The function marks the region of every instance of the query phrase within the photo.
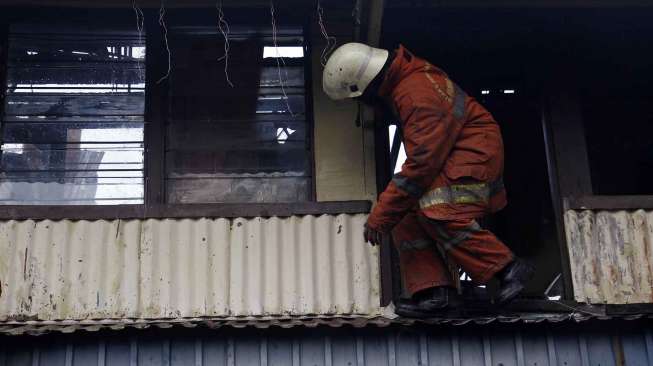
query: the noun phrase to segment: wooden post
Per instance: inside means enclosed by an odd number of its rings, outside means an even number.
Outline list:
[[[157,81],[167,72],[167,52],[163,43],[163,39],[158,21],[158,16],[152,11],[146,11],[145,15],[146,43],[146,83],[145,130],[145,155],[146,159],[145,178],[145,207],[165,203],[165,130],[168,107],[168,79],[158,84]]]
[[[4,17],[0,17],[0,144],[2,144],[4,137],[4,123],[1,123],[4,118],[5,99],[7,92],[7,72],[9,56],[8,57],[9,49],[9,25]],[[0,158],[2,155],[0,151]]]
[[[592,194],[590,170],[581,111],[580,101],[577,91],[569,89],[556,89],[548,92],[544,99],[544,108],[542,118],[550,184],[558,238],[564,287],[564,294],[566,299],[573,299],[573,287],[568,246],[564,226],[564,199],[568,197],[578,197]],[[556,86],[563,85],[567,86],[572,85],[571,79],[557,82]]]

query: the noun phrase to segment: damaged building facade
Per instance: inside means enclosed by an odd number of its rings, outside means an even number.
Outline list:
[[[650,111],[652,6],[644,2],[491,1],[223,1],[0,1],[1,156],[0,161],[0,365],[653,365],[653,172],[653,116]],[[455,275],[465,304],[431,319],[402,318],[393,313],[393,303],[403,295],[397,255],[390,247],[373,247],[363,242],[363,225],[372,205],[401,162],[402,144],[394,119],[354,103],[332,103],[322,91],[322,64],[332,45],[358,40],[392,50],[400,44],[445,70],[467,93],[483,103],[499,122],[505,141],[508,208],[484,222],[518,254],[536,264],[539,272],[521,297],[503,308],[492,304],[496,284],[474,287],[463,272]]]

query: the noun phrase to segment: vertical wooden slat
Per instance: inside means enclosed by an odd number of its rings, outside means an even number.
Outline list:
[[[138,340],[135,336],[131,336],[129,342],[129,365],[132,366],[138,366]]]
[[[544,98],[544,108],[542,116],[542,123],[545,139],[545,143],[551,191],[559,244],[564,287],[564,294],[566,299],[573,299],[573,288],[568,249],[564,227],[564,197],[591,195],[592,191],[589,163],[586,146],[580,103],[577,93],[572,91],[555,89]]]
[[[97,366],[105,366],[106,360],[106,341],[101,339],[98,343],[98,347],[97,356],[98,354],[97,361]]]
[[[452,365],[455,366],[461,366],[460,342],[459,334],[456,330],[451,336],[452,358]]]
[[[7,87],[7,76],[8,54],[8,32],[8,25],[5,21],[4,16],[0,20],[0,120],[4,119],[5,100]],[[5,126],[0,126],[0,145],[2,142],[2,131]]]
[[[550,366],[554,366],[558,364],[557,357],[557,351],[555,343],[555,340],[552,333],[550,329],[545,330],[546,338],[546,345],[548,356],[549,364]]]
[[[523,340],[521,331],[517,331],[515,335],[515,344],[516,354],[517,366],[525,366],[524,349],[523,344]]]
[[[65,358],[65,363],[64,361],[65,366],[73,366],[74,350],[73,346],[74,347],[72,343],[67,343],[66,345]]]
[[[308,19],[309,23],[305,23],[303,28],[304,38],[304,56],[303,60],[304,74],[304,87],[306,126],[306,137],[308,152],[307,152],[310,160],[309,175],[311,178],[311,189],[309,199],[311,201],[315,201],[317,196],[317,191],[315,175],[315,160],[314,137],[314,121],[313,104],[312,85],[314,81],[313,74],[314,71],[312,61],[312,42],[306,40],[312,40],[312,31],[311,24],[313,24],[312,17]],[[317,70],[319,73],[321,70]]]
[[[157,83],[161,76],[166,73],[168,56],[165,47],[161,28],[158,23],[158,14],[153,10],[145,11],[146,49],[146,67],[145,142],[146,156],[145,183],[145,202],[146,206],[165,203],[165,163],[164,159],[165,145],[165,126],[167,115],[168,80]]]
[[[385,119],[387,117],[382,113],[376,110],[374,115],[375,155],[377,191],[379,194],[384,191],[390,180],[393,170],[389,141],[388,125]],[[393,247],[392,238],[388,237],[384,241],[380,248],[381,296],[381,306],[386,306],[400,294],[400,283],[397,281],[398,277],[396,255],[393,257]],[[399,130],[397,130],[396,136],[400,135]]]

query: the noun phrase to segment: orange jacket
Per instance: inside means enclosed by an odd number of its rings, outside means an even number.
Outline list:
[[[402,124],[404,145],[407,157],[400,173],[396,174],[392,181],[381,195],[368,220],[368,225],[377,230],[388,233],[410,209],[419,209],[424,215],[437,220],[448,220],[476,218],[501,209],[506,205],[506,195],[502,180],[503,166],[503,144],[498,124],[487,110],[453,83],[444,72],[424,60],[414,56],[401,45],[380,87],[379,95],[392,104]]]

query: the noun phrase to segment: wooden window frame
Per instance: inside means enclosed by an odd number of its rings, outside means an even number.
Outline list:
[[[653,209],[653,195],[597,195],[593,192],[588,150],[581,107],[580,88],[573,75],[569,70],[559,70],[558,79],[554,80],[546,87],[543,102],[542,124],[544,132],[549,177],[561,259],[564,299],[572,301],[574,297],[569,251],[569,244],[566,239],[564,216],[568,210],[626,210]],[[565,85],[564,89],[559,87]]]
[[[310,37],[308,19],[303,19],[301,24],[307,46],[304,61],[306,96],[306,123],[309,137],[310,181],[309,200],[302,202],[280,203],[221,203],[199,204],[167,204],[165,200],[165,125],[168,111],[167,104],[167,82],[158,83],[152,82],[165,73],[167,56],[163,46],[161,32],[149,32],[146,37],[146,76],[144,145],[145,149],[144,187],[144,204],[129,205],[0,205],[0,220],[50,219],[55,220],[66,219],[79,220],[114,219],[176,218],[221,217],[227,218],[242,217],[284,217],[298,215],[345,214],[370,213],[371,202],[362,200],[356,201],[316,202],[314,165],[313,110],[311,87],[312,77]],[[4,106],[4,90],[6,89],[7,51],[10,24],[17,21],[44,21],[42,13],[36,14],[23,7],[3,8],[3,13],[0,17],[0,61],[0,81],[2,88],[0,115],[2,115]],[[145,29],[159,29],[157,9],[145,9]],[[110,16],[94,18],[94,22],[112,24]],[[80,16],[72,13],[71,18]],[[88,15],[82,11],[82,16]]]

